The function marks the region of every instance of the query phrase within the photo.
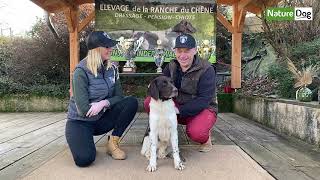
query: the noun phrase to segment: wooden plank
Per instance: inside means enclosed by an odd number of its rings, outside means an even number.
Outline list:
[[[248,142],[255,141],[254,137],[251,136],[246,134],[245,132],[230,125],[225,123],[219,123],[221,124],[217,124],[216,127],[217,128],[232,141],[235,142]]]
[[[289,164],[284,160],[280,158],[275,154],[262,146],[254,142],[238,142],[237,145],[241,147],[242,151],[243,150],[252,158],[265,169],[273,176],[277,179],[294,179],[309,180],[308,176],[294,167]]]
[[[7,112],[3,113],[1,111],[0,116],[0,123],[3,122],[7,121],[8,120],[9,120],[16,118],[21,116],[19,115],[20,113],[11,113],[12,112],[5,113]],[[29,115],[32,113],[22,113],[20,114]]]
[[[231,24],[221,13],[217,12],[217,18],[229,32],[234,33],[235,31],[234,27],[231,25]]]
[[[235,145],[234,142],[233,142],[221,131],[216,127],[214,126],[213,130],[212,131],[211,137],[212,141],[213,144],[222,145]]]
[[[132,127],[132,125],[133,127],[135,123],[138,119],[139,121],[139,117],[141,114],[140,113],[136,113],[135,117],[133,119],[124,132],[120,140],[121,142],[122,138],[124,138],[128,132]]]
[[[20,179],[21,178],[25,175],[40,167],[42,165],[49,160],[54,157],[66,148],[66,141],[64,136],[61,136],[54,141],[42,147],[36,151],[23,158],[11,165],[2,170],[0,170],[0,175],[1,179],[10,180]]]
[[[304,148],[297,149],[296,147],[289,146],[291,145],[283,142],[285,141],[281,141],[279,142],[262,142],[261,145],[281,158],[284,159],[290,164],[295,167],[320,167],[320,154],[316,156],[312,156],[306,153],[302,153]],[[320,153],[319,151],[317,152]]]
[[[309,177],[310,177],[315,180],[318,179],[319,179],[320,175],[320,168],[318,167],[296,167],[297,169],[301,171]]]
[[[29,119],[35,117],[40,115],[38,114],[43,114],[41,113],[37,113],[31,112],[29,113],[0,113],[0,125],[2,125],[2,123],[9,122],[16,120],[20,120]],[[44,114],[51,114],[53,113],[42,113]]]
[[[9,166],[22,159],[43,147],[58,139],[59,138],[64,136],[64,133],[65,121],[59,121],[59,122],[28,134],[24,136],[17,138],[9,142],[14,142],[17,146],[12,149],[12,150],[1,155],[0,162],[0,170],[1,170]]]
[[[227,124],[238,131],[240,131],[248,136],[253,137],[250,139],[253,139],[260,142],[275,142],[279,141],[279,139],[277,135],[262,128],[256,125],[257,123],[251,121],[241,117],[232,113],[221,113],[223,114],[219,114],[220,120],[223,121],[223,125],[225,125]]]
[[[257,123],[249,120],[240,116],[230,113],[219,114],[223,119],[229,121],[224,124],[230,124],[238,130],[236,131],[240,131],[247,135],[252,137],[258,143],[281,158],[285,160],[290,164],[295,167],[299,166],[320,167],[320,150],[313,147],[313,146],[306,143],[302,141],[297,141],[293,140],[289,141],[275,134],[264,129],[262,125],[258,126]]]
[[[269,172],[278,179],[288,178],[292,177],[294,179],[308,179],[315,176],[314,170],[320,167],[320,157],[319,150],[309,148],[303,144],[297,143],[293,145],[284,139],[258,126],[255,126],[255,123],[251,124],[247,119],[231,113],[223,113],[219,115],[221,123],[217,124],[216,127],[232,140],[237,145]],[[296,167],[306,167],[306,171],[303,171]],[[266,132],[266,136],[262,134]],[[310,172],[308,172],[308,168],[310,168]]]
[[[0,137],[0,143],[1,143],[17,138],[26,134],[31,133],[35,131],[43,128],[54,124],[58,122],[63,121],[63,123],[65,119],[64,114],[62,117],[61,114],[57,114],[57,115],[40,120],[33,123],[28,123],[30,124],[24,125],[24,124],[20,126],[20,125],[8,131],[1,132]]]
[[[135,124],[136,124],[137,121],[139,121],[139,116],[140,118],[141,113],[137,113],[134,118],[129,125],[123,134],[120,140],[121,145],[123,143],[123,140],[126,136],[130,136],[130,134],[128,135],[128,132],[132,129],[138,129],[140,128],[136,128]],[[107,141],[108,136],[112,134],[112,131],[111,131],[107,133],[106,133],[104,137],[99,140],[96,144],[96,146],[105,146],[105,145]],[[124,141],[125,142],[127,142],[127,140]]]
[[[307,175],[303,172],[296,169],[285,168],[281,167],[263,167],[273,176],[277,178],[275,179],[284,180],[315,180],[319,178],[313,179],[308,176],[310,175]]]
[[[29,125],[36,124],[42,121],[48,120],[51,121],[55,119],[56,118],[61,119],[65,118],[65,114],[50,113],[47,113],[43,114],[39,114],[32,117],[27,117],[21,116],[14,120],[8,121],[10,122],[0,123],[0,134],[4,133],[5,132],[11,131],[20,127],[24,127],[25,125]],[[1,134],[0,136],[1,138]]]
[[[92,21],[95,17],[95,11],[93,10],[94,11],[90,13],[89,16],[86,17],[78,26],[78,32],[80,32]]]
[[[141,144],[144,137],[144,136],[148,123],[147,119],[141,119],[139,118],[141,114],[142,113],[137,113],[134,119],[128,127],[121,138],[121,144]]]
[[[18,125],[23,123],[32,122],[34,119],[38,119],[39,118],[39,114],[33,113],[35,114],[31,114],[15,115],[9,115],[3,118],[0,123],[0,133],[5,130],[7,131],[10,126],[14,125]]]
[[[126,135],[122,138],[121,143],[122,144],[129,144],[134,145],[141,144],[143,140],[145,132],[145,130],[135,129],[130,129]]]

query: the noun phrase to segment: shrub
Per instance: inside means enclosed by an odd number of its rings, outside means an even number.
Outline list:
[[[218,102],[218,111],[219,113],[226,112],[233,112],[233,98],[232,94],[220,93],[217,94]]]
[[[3,37],[0,36],[0,76],[2,77],[7,75],[8,73],[8,69],[10,65],[10,63],[9,59],[10,59],[12,55],[10,51],[8,50],[10,49],[9,45],[11,41],[9,38]]]
[[[294,63],[295,66],[299,69],[301,69],[309,66],[313,66],[315,65],[320,66],[320,51],[319,53],[320,45],[320,38],[319,38],[312,41],[303,43],[299,43],[299,44],[293,47],[292,47],[291,51],[292,59]]]
[[[292,73],[286,68],[288,67],[278,64],[274,64],[274,65],[270,67],[268,73],[269,77],[277,81],[276,90],[276,92],[280,97],[285,98],[295,98],[295,89],[293,88],[294,86],[294,79]]]

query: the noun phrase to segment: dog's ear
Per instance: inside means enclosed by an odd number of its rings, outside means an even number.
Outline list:
[[[153,81],[152,80],[148,87],[148,93],[153,99],[158,100],[159,98],[159,90],[157,86],[157,82],[155,78]]]

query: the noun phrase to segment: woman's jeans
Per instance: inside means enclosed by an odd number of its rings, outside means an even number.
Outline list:
[[[121,137],[124,132],[130,123],[133,119],[137,111],[138,103],[135,97],[126,97],[121,101],[115,104],[112,108],[107,110],[98,121],[86,121],[72,120],[68,120],[66,124],[66,130],[65,135],[74,160],[76,165],[82,167],[88,166],[95,160],[96,154],[96,150],[93,138],[93,136],[104,134],[113,129],[112,135],[115,136]]]

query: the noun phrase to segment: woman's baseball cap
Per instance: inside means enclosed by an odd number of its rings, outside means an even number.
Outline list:
[[[111,39],[109,35],[106,32],[102,31],[94,31],[90,33],[87,38],[86,43],[88,50],[94,49],[98,47],[104,47],[108,48],[113,47],[118,43],[118,41]]]

